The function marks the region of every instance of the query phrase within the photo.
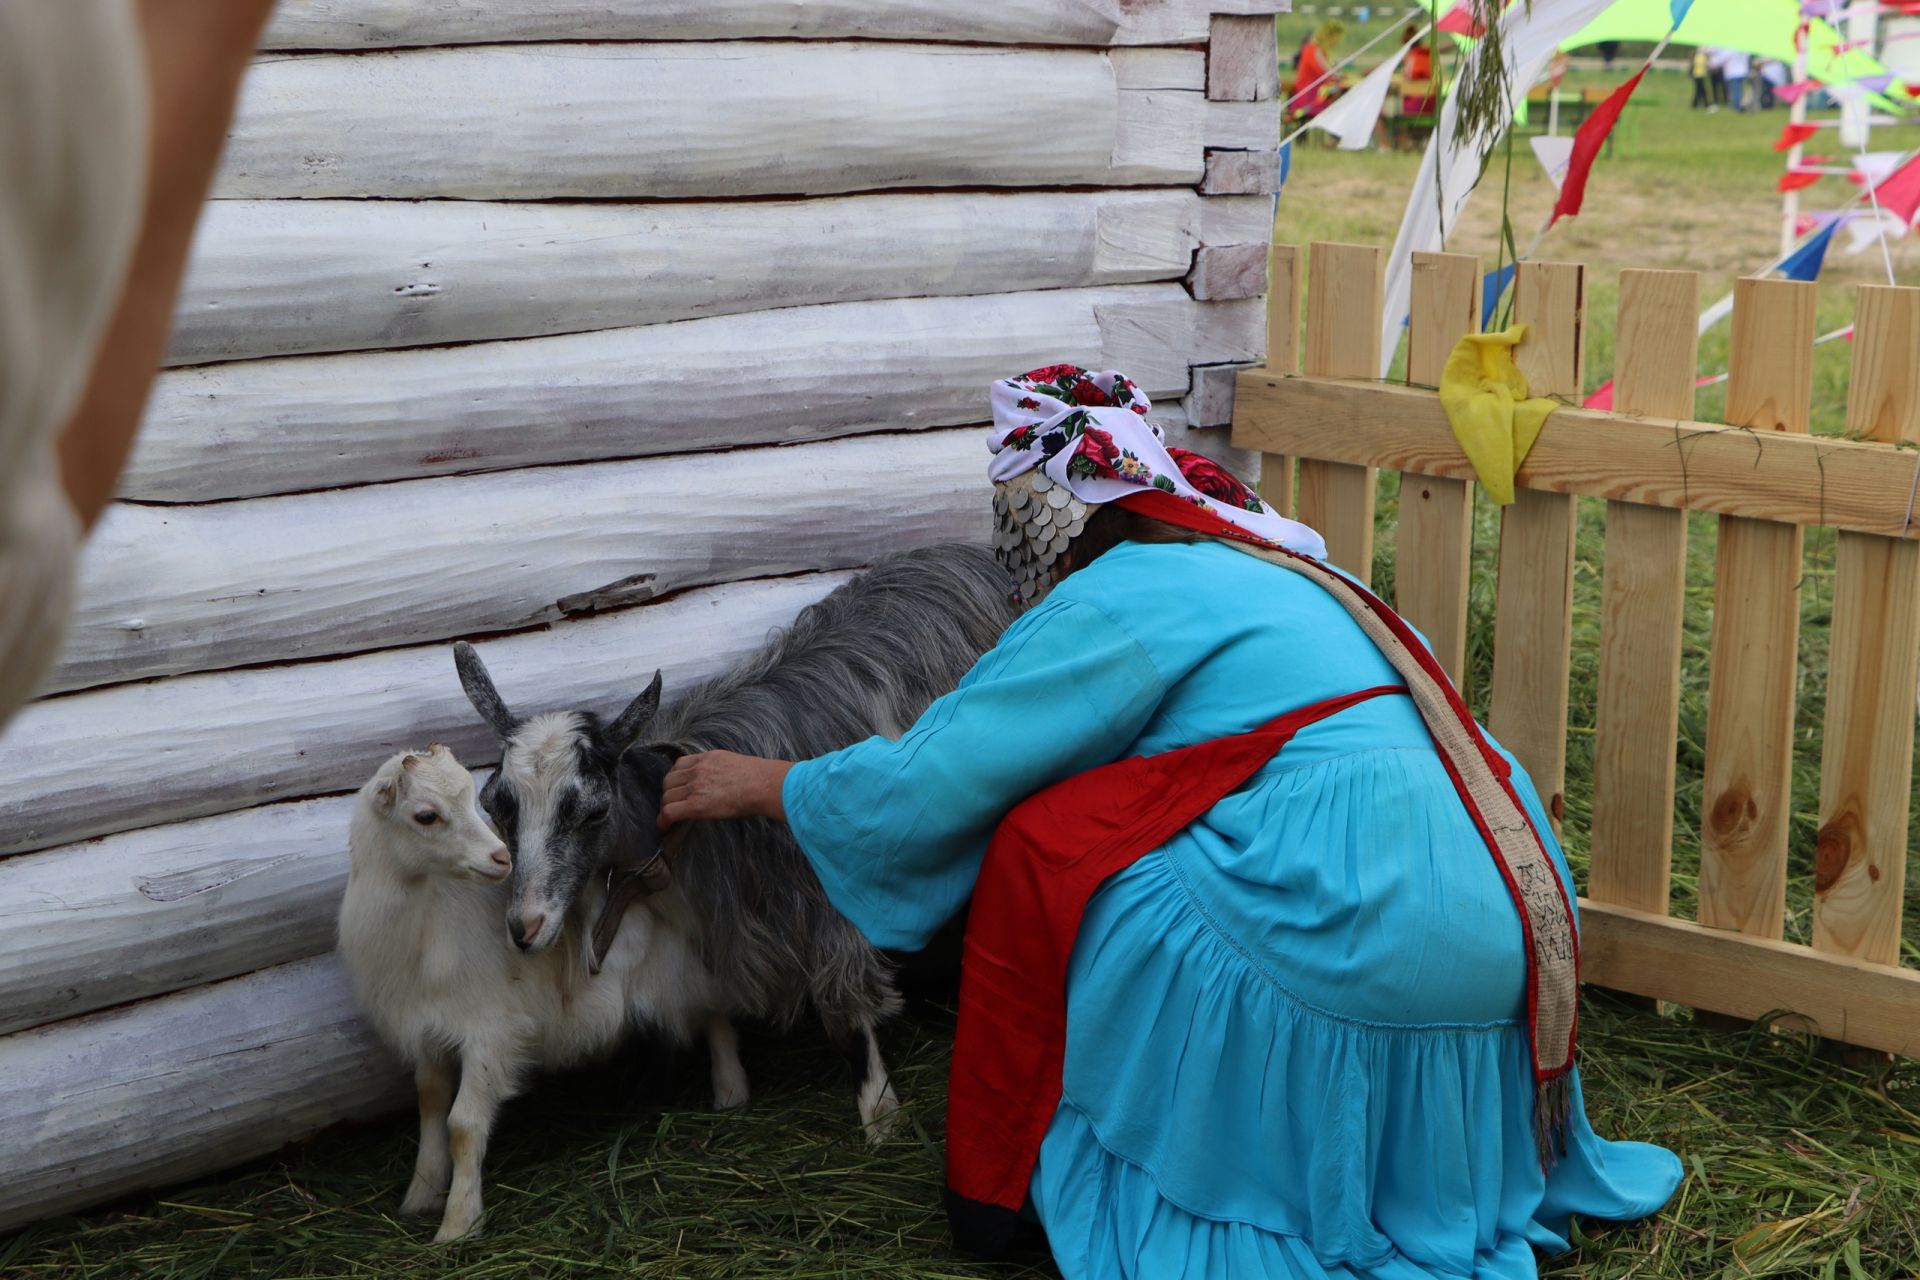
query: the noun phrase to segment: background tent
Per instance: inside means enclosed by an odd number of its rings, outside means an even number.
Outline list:
[[[1794,34],[1802,19],[1797,0],[1695,0],[1674,39],[1686,46],[1714,46],[1742,50],[1757,56],[1777,59],[1792,67],[1796,56]],[[1561,46],[1568,50],[1605,41],[1658,42],[1673,28],[1669,0],[1619,0]],[[1839,51],[1843,38],[1829,23],[1815,19],[1810,23],[1809,78],[1833,85],[1885,73],[1885,66],[1862,50]],[[1896,89],[1885,104],[1902,110],[1906,94]]]

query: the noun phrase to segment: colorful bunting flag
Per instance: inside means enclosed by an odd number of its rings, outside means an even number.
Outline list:
[[[1822,176],[1821,172],[1802,169],[1789,169],[1778,179],[1777,190],[1783,193],[1804,189],[1818,182]]]
[[[1819,126],[1806,124],[1789,124],[1784,126],[1781,135],[1774,144],[1774,149],[1778,152],[1785,152],[1802,143],[1819,132]]]
[[[1858,255],[1877,245],[1883,238],[1898,239],[1905,237],[1908,230],[1907,224],[1894,215],[1882,212],[1877,218],[1870,212],[1866,215],[1849,218],[1846,222],[1849,239],[1847,250],[1848,255]]]
[[[1483,280],[1483,288],[1481,326],[1484,331],[1489,326],[1499,299],[1515,275],[1517,267],[1517,263],[1507,263],[1496,271],[1487,273]]]
[[[1468,0],[1464,0],[1435,23],[1435,29],[1440,32],[1476,39],[1486,35],[1486,27],[1479,20]]]
[[[1804,80],[1781,85],[1774,88],[1775,97],[1790,104],[1798,101],[1801,97],[1819,87],[1818,82],[1810,80]]]
[[[1648,69],[1644,66],[1605,99],[1576,130],[1567,173],[1548,224],[1550,228],[1561,216],[1576,216],[1580,211],[1590,170],[1603,141],[1617,123],[1627,101]]]
[[[1810,282],[1818,279],[1828,247],[1839,224],[1836,220],[1831,222],[1778,264],[1776,269],[1790,280]]]
[[[1920,157],[1903,165],[1889,177],[1872,188],[1872,197],[1880,209],[1893,214],[1904,224],[1911,224],[1920,212]]]
[[[1857,78],[1853,83],[1860,88],[1875,93],[1885,93],[1894,80],[1892,73],[1882,73]]]
[[[1574,141],[1571,136],[1559,135],[1537,135],[1530,139],[1531,146],[1557,191],[1561,190],[1570,165]]]

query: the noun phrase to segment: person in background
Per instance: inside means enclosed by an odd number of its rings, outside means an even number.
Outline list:
[[[1419,42],[1420,28],[1409,23],[1402,32],[1402,44],[1411,44],[1402,67],[1404,80],[1410,90],[1417,85],[1424,86],[1424,92],[1410,93],[1403,98],[1402,109],[1406,115],[1424,115],[1433,110],[1434,100],[1430,89],[1433,76],[1433,62],[1431,46]]]
[[[1597,49],[1603,60],[1604,69],[1609,72],[1613,70],[1620,46],[1620,42],[1615,40],[1597,42]]]
[[[71,606],[78,543],[111,499],[160,364],[192,234],[206,197],[240,84],[273,0],[18,0],[0,4],[0,726],[29,698],[57,656]]]
[[[1711,111],[1714,106],[1710,83],[1707,51],[1702,47],[1696,47],[1691,60],[1691,74],[1693,85],[1693,96],[1689,109],[1706,109]]]
[[[1321,24],[1301,50],[1296,77],[1288,104],[1288,113],[1306,117],[1316,116],[1338,96],[1339,83],[1331,73],[1333,60],[1345,33],[1344,23],[1330,18]]]
[[[1723,65],[1723,72],[1727,85],[1729,104],[1736,113],[1748,112],[1755,108],[1747,101],[1746,89],[1752,68],[1751,54],[1740,50],[1729,50]]]
[[[1707,53],[1708,72],[1714,105],[1710,111],[1728,103],[1728,94],[1725,73],[1726,60],[1729,55],[1727,50],[1719,48],[1708,48]]]
[[[1766,59],[1759,63],[1756,84],[1760,94],[1760,107],[1764,110],[1771,110],[1777,102],[1776,91],[1788,83],[1791,75],[1784,63],[1777,59]]]

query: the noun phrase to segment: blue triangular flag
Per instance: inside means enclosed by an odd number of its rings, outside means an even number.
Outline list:
[[[1279,167],[1278,186],[1283,187],[1287,181],[1290,173],[1291,159],[1291,140],[1280,146],[1278,150],[1279,160]]]
[[[1483,285],[1481,326],[1484,331],[1490,323],[1500,298],[1515,275],[1517,263],[1508,263],[1497,270],[1485,275]]]
[[[1687,15],[1693,0],[1670,0],[1670,8],[1672,23],[1675,30],[1681,25]]]
[[[1839,220],[1830,222],[1775,267],[1788,279],[1799,281],[1815,281],[1819,276],[1830,241],[1839,224]]]

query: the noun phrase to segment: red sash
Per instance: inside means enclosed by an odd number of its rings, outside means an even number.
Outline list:
[[[1087,903],[1105,880],[1165,843],[1244,783],[1304,727],[1379,695],[1407,692],[1397,684],[1355,692],[1286,713],[1251,732],[1147,757],[1122,760],[1064,780],[1024,801],[1003,820],[990,844],[974,890],[965,940],[959,1018],[951,1074],[947,1134],[948,1209],[956,1241],[963,1249],[991,1256],[1002,1252],[1015,1235],[1040,1147],[1060,1100],[1066,1032],[1065,974]]]

